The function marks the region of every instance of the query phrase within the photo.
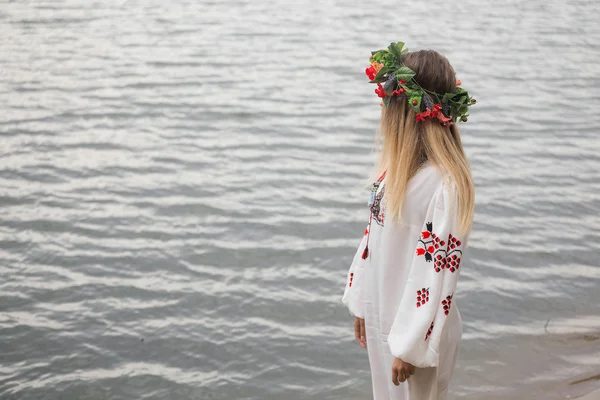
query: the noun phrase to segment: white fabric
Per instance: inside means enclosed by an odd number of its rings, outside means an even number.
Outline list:
[[[467,238],[457,238],[458,233],[455,208],[456,200],[454,186],[448,176],[442,173],[431,162],[426,162],[409,183],[400,222],[385,221],[385,209],[372,216],[372,220],[365,233],[348,272],[347,282],[342,301],[353,315],[365,319],[368,352],[371,369],[374,400],[441,400],[446,398],[448,385],[456,361],[462,330],[462,322],[454,294],[460,270],[460,262]],[[398,387],[391,382],[391,369],[395,356],[416,366],[416,373]],[[378,196],[384,196],[385,178],[379,187]],[[368,240],[369,254],[366,260],[361,258]]]

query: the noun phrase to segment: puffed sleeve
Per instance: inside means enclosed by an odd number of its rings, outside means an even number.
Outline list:
[[[458,238],[456,206],[457,202],[454,187],[449,181],[440,186],[431,200],[419,239],[415,244],[415,251],[401,302],[388,336],[388,345],[392,355],[421,368],[439,366],[439,349],[441,334],[452,307],[452,300],[456,290],[465,238]]]
[[[367,227],[348,271],[346,285],[341,302],[348,307],[350,313],[355,317],[364,318],[364,272],[367,261],[362,256],[368,240],[368,231],[369,227]]]

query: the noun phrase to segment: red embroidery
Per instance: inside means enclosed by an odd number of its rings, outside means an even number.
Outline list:
[[[462,251],[460,247],[463,243],[451,234],[450,234],[447,242],[443,240],[433,232],[432,222],[426,223],[426,230],[421,233],[416,252],[417,256],[424,256],[427,262],[434,261],[434,268],[437,273],[444,269],[448,268],[451,272],[455,272],[459,267]]]
[[[350,273],[349,287],[353,286],[352,285],[353,277],[353,273]]]
[[[436,272],[440,272],[440,270],[445,268],[446,266],[446,257],[444,257],[440,254],[437,254],[436,256],[434,268]]]
[[[367,244],[363,251],[363,253],[361,257],[363,258],[361,259],[367,259],[368,255],[369,255],[369,251],[368,244]]]
[[[422,305],[426,304],[429,300],[429,288],[422,288],[421,290],[417,290],[416,294],[417,294],[416,302],[416,306],[419,307]]]
[[[436,235],[432,231],[432,223],[430,222],[426,224],[426,230],[422,232],[419,241],[419,245],[416,250],[416,253],[419,257],[424,255],[427,262],[432,262],[432,255],[436,253],[435,241]]]
[[[444,312],[446,316],[448,315],[451,307],[452,299],[453,295],[450,295],[446,297],[447,298],[440,303],[443,305]]]
[[[459,269],[461,260],[460,256],[462,255],[462,250],[459,249],[462,244],[462,242],[455,237],[450,234],[448,241],[449,245],[448,246],[448,251],[446,261],[448,268],[452,273]]]
[[[434,324],[432,321],[431,324],[425,336],[425,339],[423,340],[427,341],[429,338],[432,332],[434,325]]]

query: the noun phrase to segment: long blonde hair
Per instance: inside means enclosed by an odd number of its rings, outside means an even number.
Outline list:
[[[387,169],[386,186],[384,200],[386,211],[386,217],[399,221],[408,183],[419,168],[421,161],[425,158],[450,175],[456,189],[457,209],[460,234],[467,234],[470,229],[474,212],[474,186],[469,166],[456,125],[445,127],[435,120],[428,120],[417,123],[415,112],[408,105],[406,99],[395,96],[388,107],[382,107],[381,121],[378,137],[380,152],[375,172],[378,176]],[[456,86],[455,72],[447,59],[433,50],[423,50],[406,54],[403,59],[404,63],[416,73],[415,79],[423,88],[442,94],[453,91]]]

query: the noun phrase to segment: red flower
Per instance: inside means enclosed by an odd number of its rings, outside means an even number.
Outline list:
[[[421,255],[425,254],[425,249],[421,248],[418,248],[416,249],[417,255],[421,256]]]
[[[416,115],[416,120],[417,122],[421,121],[425,121],[429,116],[429,111],[427,110],[421,113],[417,114]]]
[[[399,83],[401,85],[406,83],[406,80],[400,80]]]
[[[433,253],[434,252],[434,248],[435,247],[431,246],[427,248],[427,250],[429,253]]]
[[[376,69],[372,66],[371,66],[367,68],[366,69],[365,71],[370,80],[372,80],[376,77],[377,73],[375,70]]]
[[[400,88],[396,90],[395,90],[392,92],[392,96],[396,95],[400,95],[405,92],[405,89],[404,88]]]
[[[450,120],[450,118],[449,117],[445,117],[443,113],[439,112],[437,115],[438,120],[444,124],[447,125]]]
[[[373,80],[376,76],[379,71],[383,68],[384,64],[373,61],[370,66],[365,71],[370,80]]]
[[[377,83],[378,87],[379,88],[375,89],[375,93],[381,98],[389,97],[389,96],[385,91],[380,83]]]
[[[424,231],[422,232],[422,236],[425,240],[426,239],[430,237],[430,232],[428,231]]]
[[[456,85],[459,86],[462,84],[461,80],[456,79],[458,80],[456,80]]]
[[[440,112],[442,108],[443,107],[439,104],[435,104],[433,108],[433,110],[427,109],[429,112],[429,116],[433,119],[437,118],[437,117]]]

